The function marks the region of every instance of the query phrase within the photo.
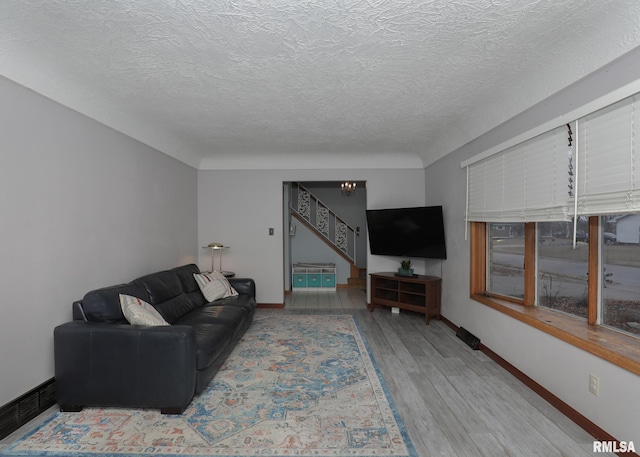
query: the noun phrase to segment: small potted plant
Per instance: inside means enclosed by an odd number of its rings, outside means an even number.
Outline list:
[[[403,276],[413,276],[413,271],[414,271],[411,267],[411,260],[409,259],[405,259],[400,262],[401,266],[398,270],[398,275]]]

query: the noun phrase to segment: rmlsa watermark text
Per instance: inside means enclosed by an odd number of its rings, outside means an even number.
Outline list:
[[[593,441],[593,453],[618,453],[635,452],[635,447],[633,441]]]

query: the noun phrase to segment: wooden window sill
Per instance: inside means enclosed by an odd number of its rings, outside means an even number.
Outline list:
[[[486,295],[472,294],[470,298],[509,316],[538,329],[640,376],[640,339],[599,325],[588,325],[585,319],[575,317],[553,310],[532,306],[524,306]]]

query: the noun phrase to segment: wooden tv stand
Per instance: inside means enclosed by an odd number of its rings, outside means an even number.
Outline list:
[[[393,307],[425,314],[425,321],[428,326],[431,316],[440,319],[441,291],[441,278],[433,276],[417,275],[410,277],[400,276],[393,272],[371,273],[371,302],[368,309],[373,312],[376,307],[384,306]]]

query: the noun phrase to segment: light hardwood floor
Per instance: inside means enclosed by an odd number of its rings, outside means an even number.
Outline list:
[[[256,313],[321,314],[355,314],[363,334],[420,457],[435,456],[498,456],[567,457],[592,456],[593,438],[564,415],[481,352],[472,350],[456,337],[454,332],[440,321],[432,320],[430,326],[425,326],[423,316],[410,313],[393,314],[388,310],[379,309],[371,312],[366,309],[366,292],[358,289],[340,289],[335,292],[296,292],[286,298],[285,309],[258,309]],[[29,424],[0,442],[0,450],[51,415],[55,409],[51,409]]]
[[[392,314],[389,309],[366,310],[366,292],[358,289],[340,289],[332,296],[315,296],[326,292],[294,292],[287,300],[285,309],[259,311],[289,313],[348,313],[356,316],[366,340],[416,448],[418,456],[568,456],[593,456],[593,437],[480,351],[474,351],[456,337],[454,331],[438,320],[432,320],[428,327],[421,315],[410,313]]]

